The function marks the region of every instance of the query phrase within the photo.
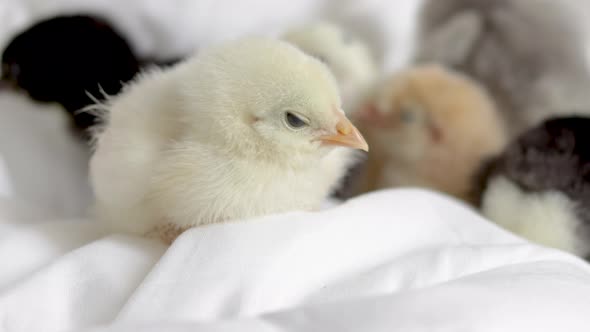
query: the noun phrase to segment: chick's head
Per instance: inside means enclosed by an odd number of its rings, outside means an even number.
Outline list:
[[[458,153],[468,150],[496,151],[504,144],[505,138],[503,125],[491,97],[475,82],[460,74],[436,65],[423,65],[396,74],[375,90],[374,95],[356,115],[362,128],[371,134],[368,142],[383,145],[383,149],[401,158],[421,158],[437,151],[441,152]]]
[[[360,133],[347,118],[342,110],[338,89],[330,72],[322,63],[290,45],[281,41],[253,38],[248,38],[225,44],[197,57],[195,62],[185,64],[194,68],[184,82],[184,94],[186,123],[191,124],[207,123],[212,125],[189,131],[193,134],[213,138],[235,153],[271,159],[301,157],[328,151],[337,145],[367,150],[367,144]],[[194,121],[197,116],[207,117],[209,121]],[[200,112],[189,112],[194,107],[199,107]]]

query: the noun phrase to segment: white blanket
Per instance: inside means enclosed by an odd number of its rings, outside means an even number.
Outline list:
[[[417,190],[398,190],[367,195],[335,208],[316,213],[294,213],[194,229],[185,233],[168,249],[156,242],[126,235],[104,235],[93,223],[75,222],[0,225],[0,331],[68,331],[100,326],[97,331],[201,331],[588,331],[590,300],[590,268],[586,263],[567,254],[528,244],[487,222],[465,207],[439,195]]]

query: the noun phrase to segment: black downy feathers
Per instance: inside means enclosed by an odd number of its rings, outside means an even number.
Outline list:
[[[94,126],[99,120],[95,115],[82,110],[96,101],[92,99],[103,100],[108,95],[115,95],[120,91],[124,83],[130,80],[139,72],[141,64],[135,56],[127,41],[105,21],[99,18],[88,16],[60,16],[39,22],[13,38],[2,54],[2,80],[25,91],[35,100],[46,102],[56,102],[62,105],[72,117],[77,128],[84,130]]]

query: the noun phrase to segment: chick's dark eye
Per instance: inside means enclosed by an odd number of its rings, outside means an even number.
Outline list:
[[[328,64],[327,58],[326,57],[322,55],[316,55],[318,54],[314,55],[316,59],[317,59],[321,62],[325,64]]]
[[[412,103],[408,104],[401,105],[401,107],[399,115],[401,121],[409,124],[415,122],[419,120],[420,115],[424,113],[423,109],[420,105]]]
[[[416,117],[414,113],[415,112],[413,112],[409,110],[404,110],[400,113],[400,117],[403,122],[408,123],[414,122]]]
[[[307,122],[302,119],[296,115],[290,112],[285,112],[286,121],[291,128],[298,129],[307,126]]]

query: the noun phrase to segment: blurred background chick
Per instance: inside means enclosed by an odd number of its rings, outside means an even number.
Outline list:
[[[383,83],[378,85],[367,104],[355,117],[371,148],[359,185],[361,192],[394,187],[418,186],[440,191],[468,201],[474,174],[483,160],[500,152],[507,140],[503,124],[494,103],[486,91],[475,82],[463,75],[436,65],[426,65],[407,69],[393,75]]]
[[[123,82],[130,81],[139,70],[139,63],[125,39],[101,19],[85,16],[62,16],[48,19],[37,23],[15,36],[2,53],[2,79],[27,92],[31,98],[44,102],[55,102],[63,106],[72,117],[76,126],[81,129],[87,129],[95,124],[96,117],[81,110],[93,102],[92,98],[103,99],[103,93],[114,94],[119,93]]]
[[[501,155],[492,159],[483,167],[478,176],[479,185],[475,187],[477,196],[477,202],[484,215],[503,227],[534,242],[568,251],[586,258],[590,257],[590,118],[580,117],[559,117],[550,119],[535,127],[530,129],[512,141]]]
[[[106,95],[115,95],[121,90],[125,82],[130,81],[142,67],[153,63],[138,60],[126,39],[105,20],[99,17],[83,15],[69,15],[49,18],[36,23],[17,34],[9,43],[2,53],[2,80],[7,83],[24,91],[33,99],[43,102],[52,102],[60,104],[70,115],[76,128],[87,136],[86,130],[98,124],[98,117],[94,114],[84,111],[85,107],[105,99]]]
[[[285,33],[282,38],[298,47],[308,54],[317,58],[329,67],[337,80],[343,100],[343,109],[349,115],[358,107],[361,100],[365,97],[367,92],[379,75],[379,69],[369,47],[360,39],[351,32],[335,24],[327,22],[318,22],[294,28]]]
[[[548,118],[555,115],[588,114],[590,109],[590,77],[586,51],[587,39],[574,12],[584,8],[580,5],[572,7],[573,1],[531,0],[426,0],[419,17],[419,31],[415,61],[419,63],[437,62],[462,72],[483,84],[490,92],[504,117],[511,137],[515,136]]]

